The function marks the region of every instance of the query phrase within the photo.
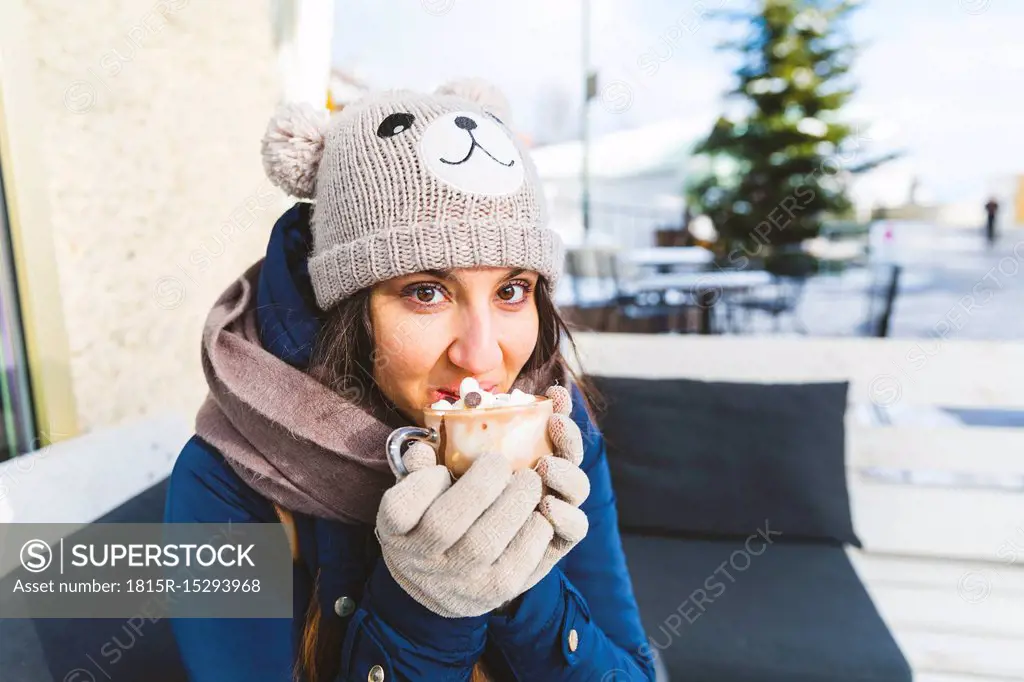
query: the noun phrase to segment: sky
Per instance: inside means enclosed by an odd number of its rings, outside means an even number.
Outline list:
[[[917,200],[927,203],[975,202],[1024,169],[1024,2],[1019,0],[867,0],[849,24],[853,38],[863,46],[853,74],[859,90],[846,114],[858,126],[865,156],[899,150],[904,155],[865,181],[864,186],[888,204],[906,198],[912,177],[919,178]],[[513,125],[539,142],[570,139],[578,134],[583,81],[581,0],[335,0],[333,63],[357,74],[376,88],[403,87],[428,90],[453,77],[468,75],[488,78],[506,93],[513,107]],[[598,72],[598,96],[590,107],[593,134],[632,128],[672,118],[688,119],[703,130],[730,106],[721,97],[730,86],[735,57],[714,47],[731,29],[707,15],[708,9],[741,7],[740,0],[590,0],[590,64]]]

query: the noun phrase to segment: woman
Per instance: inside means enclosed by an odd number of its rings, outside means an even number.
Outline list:
[[[201,354],[210,392],[197,417],[197,430],[174,466],[165,514],[167,522],[285,522],[294,552],[295,620],[175,620],[173,626],[184,663],[194,681],[305,680],[652,680],[654,675],[622,551],[603,440],[591,420],[582,389],[559,350],[572,340],[550,297],[564,261],[561,241],[545,226],[539,182],[528,156],[506,126],[506,100],[480,81],[462,81],[428,95],[399,90],[373,94],[327,120],[304,108],[286,107],[272,120],[263,144],[265,170],[273,181],[294,196],[314,199],[287,211],[273,228],[266,256],[223,293],[207,319]],[[556,408],[548,426],[556,451],[531,470],[513,473],[504,457],[482,456],[455,482],[426,444],[414,444],[403,456],[408,474],[396,483],[383,444],[394,427],[421,422],[420,408],[452,393],[466,376],[497,393],[517,389],[552,396]]]

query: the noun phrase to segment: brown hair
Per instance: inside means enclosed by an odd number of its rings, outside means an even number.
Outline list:
[[[354,402],[375,407],[396,418],[397,411],[372,379],[376,347],[370,312],[370,289],[366,288],[345,299],[327,313],[314,345],[308,373],[322,383]],[[335,619],[322,617],[319,596],[319,575],[317,575],[306,615],[293,675],[296,681],[321,682],[335,679],[341,665],[342,637],[341,623]],[[585,408],[592,419],[600,397],[586,377],[577,373],[561,353],[561,341],[565,342],[578,361],[577,350],[569,327],[551,298],[547,282],[540,277],[535,295],[540,327],[534,351],[521,371],[525,372],[543,367],[550,362],[565,369],[582,394]],[[488,679],[479,661],[473,670],[472,682],[482,682]]]

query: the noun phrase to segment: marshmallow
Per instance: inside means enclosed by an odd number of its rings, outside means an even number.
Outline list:
[[[459,389],[459,395],[464,396],[471,392],[478,392],[483,393],[477,380],[471,377],[466,377],[461,381]]]
[[[499,407],[531,404],[536,401],[536,397],[519,389],[515,389],[510,393],[492,393],[482,390],[477,380],[471,377],[467,377],[460,382],[459,392],[461,396],[467,396],[471,393],[475,393],[480,399],[480,403],[472,407],[467,405],[465,399],[461,397],[453,403],[445,399],[440,400],[431,405],[431,409],[440,410],[484,409],[492,407]],[[475,397],[470,402],[476,402]]]
[[[535,402],[535,398],[532,394],[526,393],[518,389],[513,389],[512,393],[509,396],[509,405],[520,405],[529,404]]]

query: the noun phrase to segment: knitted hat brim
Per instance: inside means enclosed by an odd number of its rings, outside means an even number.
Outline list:
[[[497,222],[425,224],[384,230],[351,242],[331,246],[309,259],[309,270],[318,306],[324,311],[359,290],[386,280],[431,269],[449,269],[485,266],[519,268],[535,271],[544,276],[552,294],[563,269],[565,248],[560,235],[549,228]]]

